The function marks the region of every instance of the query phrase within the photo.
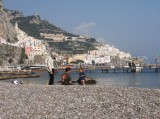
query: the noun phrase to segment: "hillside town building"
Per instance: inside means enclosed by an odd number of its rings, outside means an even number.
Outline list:
[[[55,42],[63,42],[65,40],[65,36],[62,34],[57,34],[53,33],[53,34],[44,33],[40,33],[41,36],[45,38],[53,40]]]
[[[16,22],[15,27],[17,33],[18,43],[17,41],[16,46],[25,48],[25,52],[27,56],[29,59],[33,59],[35,55],[43,55],[46,51],[47,53],[47,50],[44,44],[43,45],[43,41],[39,40],[29,36],[23,31],[18,28],[18,24]]]

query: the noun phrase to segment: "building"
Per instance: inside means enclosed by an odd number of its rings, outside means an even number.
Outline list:
[[[25,48],[25,52],[28,58],[32,60],[34,60],[34,56],[37,55],[42,55],[46,52],[47,52],[46,46],[43,44],[43,41],[39,40],[27,35],[26,33],[18,28],[18,24],[16,22],[15,27],[17,33],[17,37],[19,41],[16,43],[15,43],[18,47],[22,47]]]
[[[41,36],[47,39],[51,39],[55,42],[63,42],[65,38],[66,37],[62,34],[52,34],[44,33],[40,33]]]

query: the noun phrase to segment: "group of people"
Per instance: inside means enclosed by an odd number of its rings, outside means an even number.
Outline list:
[[[58,71],[58,67],[55,56],[54,55],[48,56],[47,57],[45,62],[46,62],[48,72],[50,77],[49,82],[48,84],[51,85],[55,84],[54,83],[54,73],[55,75]],[[65,68],[65,72],[66,73],[62,74],[61,79],[62,85],[71,85],[73,84],[70,73],[71,72],[71,68],[69,67],[67,67]],[[85,74],[82,67],[80,67],[79,71],[79,75],[78,82],[81,83],[81,81],[84,86],[85,84],[85,79],[86,81],[85,76]]]

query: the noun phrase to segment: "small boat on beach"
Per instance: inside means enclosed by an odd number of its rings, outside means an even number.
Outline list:
[[[97,83],[97,81],[92,78],[88,76],[86,76],[85,84],[88,85],[93,85]],[[83,83],[79,80],[77,81],[79,85],[83,85]]]

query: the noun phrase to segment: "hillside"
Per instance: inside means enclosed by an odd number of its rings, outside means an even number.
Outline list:
[[[40,33],[62,33],[67,36],[79,36],[71,33],[66,32],[66,31],[50,23],[48,22],[50,21],[45,20],[41,20],[40,16],[38,15],[31,15],[33,16],[29,16],[23,17],[25,16],[16,17],[13,19],[11,21],[12,24],[15,24],[15,22],[18,22],[19,28],[25,32],[30,36],[41,39],[43,38],[44,40],[44,38],[40,36]]]
[[[78,35],[67,32],[64,30],[50,23],[46,20],[41,20],[40,15],[24,16],[23,13],[15,10],[10,10],[3,8],[3,5],[1,0],[0,2],[0,14],[1,12],[0,19],[0,37],[6,40],[7,42],[14,43],[18,41],[17,36],[17,34],[14,27],[15,23],[17,22],[20,29],[27,33],[28,35],[36,38],[42,40],[47,41],[51,50],[56,52],[60,54],[72,54],[70,55],[81,53],[85,53],[89,50],[95,49],[93,43],[97,40],[93,39],[89,39],[85,42],[75,41],[65,41],[60,43],[50,42],[50,39],[47,39],[41,36],[40,37],[40,33],[55,33],[59,34],[61,33],[66,36],[69,37],[78,37]],[[15,65],[20,64],[25,62],[24,59],[24,53],[23,49],[19,48],[13,46],[5,45],[0,44],[1,49],[0,50],[0,65]]]
[[[121,60],[120,59],[128,57],[130,57],[129,53],[122,52],[118,49],[113,47],[113,46],[106,45],[106,46],[101,43],[97,42],[95,38],[88,38],[87,36],[83,35],[81,36],[76,34],[70,33],[60,28],[46,20],[42,20],[40,16],[38,14],[30,16],[24,16],[22,12],[17,11],[13,10],[3,9],[3,5],[1,0],[0,3],[0,39],[1,37],[0,43],[1,47],[0,58],[0,65],[13,65],[25,63],[25,54],[24,49],[20,48],[17,48],[20,46],[16,45],[10,46],[9,45],[16,42],[16,44],[18,40],[22,41],[27,40],[36,39],[37,41],[41,40],[47,45],[46,50],[42,52],[48,52],[48,51],[53,53],[55,52],[61,56],[68,57],[73,56],[71,57],[76,56],[76,54],[92,53],[91,56],[93,55],[97,55],[97,57],[92,56],[94,57],[93,58],[98,58],[96,59],[95,60],[99,61],[98,57],[99,58],[104,58],[104,54],[108,56],[108,55],[111,56],[111,62],[116,62],[116,63]],[[40,62],[40,58],[35,56],[34,57],[36,59],[34,62],[38,61],[39,62]],[[16,30],[19,29],[20,28],[22,32],[17,32]],[[93,51],[91,50],[96,50],[96,48],[98,53],[92,52]],[[33,43],[35,47],[35,41],[33,40]],[[38,56],[42,56],[44,54],[42,54]],[[91,59],[94,60],[92,58],[87,59],[89,60]],[[16,29],[15,28],[15,23],[16,25]],[[6,42],[5,46],[4,42]],[[24,44],[20,44],[18,45],[22,45]],[[32,36],[30,37],[27,36]],[[17,47],[14,46],[19,46]]]
[[[0,17],[0,37],[4,38],[5,39],[9,42],[16,42],[17,40],[16,34],[17,35],[15,31],[14,26],[10,23],[9,19],[11,18],[7,15],[9,14],[3,10],[1,10],[0,13],[1,14]]]
[[[10,17],[11,19],[10,13],[11,13],[13,12],[8,12],[8,11],[3,9],[3,5],[1,0],[0,2],[0,39],[5,39],[6,41],[10,43],[14,43],[17,42],[17,35],[14,27],[10,22]],[[1,40],[0,43],[0,64],[1,66],[10,65],[15,65],[20,63],[24,63],[24,58],[22,54],[22,48],[14,47],[15,46],[3,45],[1,44]]]
[[[94,44],[96,41],[96,39],[92,38],[90,38],[84,42],[78,41],[72,41],[56,42],[52,42],[52,40],[50,39],[45,38],[40,35],[40,33],[57,34],[62,34],[68,37],[77,37],[80,35],[77,35],[67,32],[64,30],[50,23],[46,20],[41,20],[40,16],[38,15],[29,16],[25,17],[22,15],[21,17],[20,15],[17,17],[12,17],[11,23],[14,25],[17,22],[20,29],[24,31],[30,36],[34,37],[38,39],[47,41],[50,47],[50,49],[56,52],[61,54],[65,53],[70,54],[78,54],[87,53],[89,49],[90,50],[94,50],[95,49]]]
[[[25,62],[25,58],[24,49],[12,46],[6,45],[0,45],[0,65],[3,66],[8,65],[12,65],[23,64]]]

